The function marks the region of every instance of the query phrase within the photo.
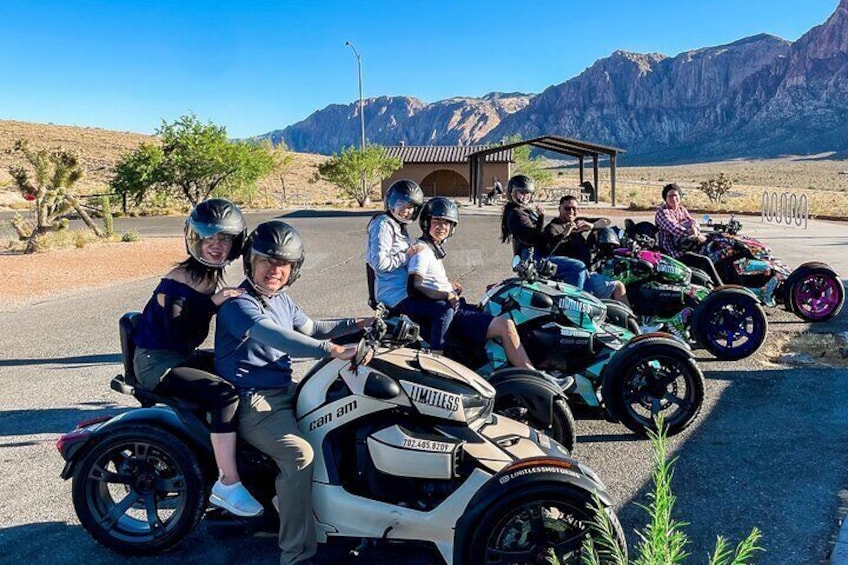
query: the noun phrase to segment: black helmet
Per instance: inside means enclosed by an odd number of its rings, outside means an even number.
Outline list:
[[[251,285],[265,293],[264,289],[258,287],[252,278],[253,273],[252,260],[255,256],[263,256],[275,259],[287,261],[291,264],[291,272],[284,288],[291,286],[299,276],[301,267],[305,259],[305,252],[302,238],[296,229],[287,223],[280,220],[271,220],[258,225],[248,238],[244,248],[243,259],[244,272]]]
[[[245,220],[239,208],[226,199],[214,198],[199,203],[192,211],[186,221],[184,232],[186,250],[189,255],[202,264],[209,267],[218,268],[224,267],[241,254],[247,232]],[[232,235],[232,247],[225,261],[219,264],[211,263],[203,258],[201,252],[201,245],[203,240],[218,234]]]
[[[451,223],[451,227],[447,238],[451,237],[454,233],[459,221],[459,213],[457,205],[450,199],[443,197],[436,197],[427,201],[422,208],[419,220],[419,224],[424,235],[428,237],[432,218],[439,218],[445,219]]]
[[[603,245],[619,247],[621,246],[619,235],[613,228],[608,227],[597,230],[595,236],[598,244]]]
[[[520,174],[511,177],[508,182],[507,187],[507,193],[510,200],[516,203],[515,197],[515,193],[519,192],[533,194],[535,191],[535,184],[532,178],[526,175]]]
[[[416,220],[424,203],[424,197],[423,192],[418,184],[412,180],[402,179],[391,184],[386,193],[385,200],[385,209],[393,218],[402,223],[406,224]],[[411,204],[415,207],[410,220],[401,220],[394,211],[405,204]]]

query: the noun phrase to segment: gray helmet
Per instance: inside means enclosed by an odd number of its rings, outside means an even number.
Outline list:
[[[510,200],[514,202],[518,203],[515,199],[515,194],[519,192],[524,193],[528,193],[532,195],[535,191],[535,184],[532,178],[526,175],[519,174],[511,177],[508,182],[507,187],[507,193]]]
[[[451,227],[447,238],[452,237],[459,222],[459,211],[457,205],[450,199],[443,197],[436,197],[427,201],[422,208],[419,220],[419,224],[425,236],[429,235],[432,218],[441,218],[451,222]]]
[[[216,198],[200,202],[192,211],[186,221],[184,229],[184,236],[187,253],[200,263],[206,266],[216,268],[224,267],[241,254],[247,232],[245,219],[237,206],[226,199]],[[203,258],[201,251],[203,240],[217,234],[228,235],[232,237],[232,246],[226,259],[220,263],[212,263]]]
[[[391,184],[386,193],[385,198],[385,209],[393,218],[402,223],[409,223],[417,218],[424,203],[424,198],[423,191],[417,183],[411,180],[405,179],[401,179]],[[400,207],[407,204],[411,204],[415,207],[410,220],[403,220],[399,219],[395,211]]]
[[[243,254],[243,265],[245,274],[251,284],[260,291],[253,279],[252,259],[257,256],[263,256],[279,260],[284,260],[291,264],[291,272],[284,288],[291,286],[299,276],[302,265],[305,259],[305,251],[302,239],[298,231],[287,223],[280,220],[271,220],[258,225],[247,239]]]

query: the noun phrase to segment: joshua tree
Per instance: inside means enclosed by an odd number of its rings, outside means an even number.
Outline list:
[[[17,140],[9,152],[20,154],[25,162],[26,166],[16,165],[10,167],[9,171],[15,184],[25,198],[34,201],[36,212],[36,225],[31,229],[19,214],[11,222],[19,238],[26,241],[25,253],[33,253],[37,248],[39,239],[47,233],[66,228],[69,214],[76,212],[98,237],[103,237],[103,232],[92,220],[82,207],[73,191],[73,186],[83,175],[78,158],[70,152],[60,148],[52,150],[30,148],[26,140]]]

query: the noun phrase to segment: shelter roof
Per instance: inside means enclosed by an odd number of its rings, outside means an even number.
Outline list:
[[[511,150],[523,145],[529,145],[567,155],[575,157],[604,154],[613,155],[624,153],[624,149],[592,143],[564,137],[551,135],[547,135],[539,137],[498,146],[482,148],[468,155],[485,156],[488,162],[489,155],[497,151]]]
[[[469,155],[483,151],[490,150],[485,155],[485,161],[489,163],[500,163],[513,162],[512,147],[507,149],[501,146],[476,145],[472,146],[407,146],[388,146],[384,148],[388,157],[400,157],[405,164],[418,163],[467,163]]]

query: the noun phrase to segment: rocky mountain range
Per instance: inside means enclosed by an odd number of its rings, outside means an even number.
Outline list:
[[[525,139],[550,133],[623,148],[627,164],[649,164],[833,152],[848,154],[848,0],[842,0],[828,20],[792,42],[765,34],[744,38],[729,44],[688,51],[672,57],[619,51],[594,63],[582,73],[537,95],[517,93],[492,93],[480,98],[453,98],[428,104],[414,98],[382,96],[365,100],[366,139],[384,145],[441,145],[495,143],[515,133]],[[348,145],[358,145],[360,136],[358,104],[330,105],[296,124],[260,136],[283,142],[294,150],[331,154]]]

